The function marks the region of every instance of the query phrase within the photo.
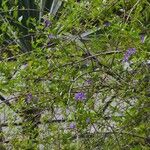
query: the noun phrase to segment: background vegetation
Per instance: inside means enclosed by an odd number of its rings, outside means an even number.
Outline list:
[[[0,137],[1,149],[26,150],[35,150],[39,149],[50,150],[55,150],[59,149],[66,150],[107,150],[111,149],[118,150],[148,150],[150,146],[150,86],[150,50],[150,4],[148,0],[44,0],[0,0],[0,100],[0,112],[5,115],[1,120]]]

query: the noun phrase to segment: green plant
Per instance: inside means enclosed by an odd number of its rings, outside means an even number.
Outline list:
[[[6,139],[10,137],[9,142],[12,149],[38,149],[41,143],[47,149],[86,149],[119,149],[148,149],[149,145],[149,68],[149,17],[149,8],[150,4],[147,0],[141,1],[137,0],[129,1],[119,0],[121,1],[83,0],[78,1],[72,0],[68,1],[64,0],[38,0],[32,1],[4,0],[0,2],[0,20],[1,24],[0,31],[0,54],[0,85],[1,113],[6,109],[7,122],[0,126],[8,126],[12,133],[1,131]]]

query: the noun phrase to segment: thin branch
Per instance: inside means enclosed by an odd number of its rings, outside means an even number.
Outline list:
[[[11,106],[10,102],[5,99],[1,94],[0,96],[0,100],[8,106],[11,107]]]
[[[46,124],[59,123],[67,122],[67,120],[65,119],[57,119],[53,120],[48,120],[44,122],[39,121],[35,123],[40,124]],[[15,123],[11,123],[11,125],[16,126],[21,126],[24,124],[21,122],[17,123],[13,122]],[[10,124],[6,123],[2,123],[1,122],[0,127],[9,127]],[[70,123],[72,120],[69,120]]]
[[[129,19],[131,15],[131,14],[140,1],[141,0],[137,0],[137,1],[133,7],[132,7],[126,20],[127,23]]]

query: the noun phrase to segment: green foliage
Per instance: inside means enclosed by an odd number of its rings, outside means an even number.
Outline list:
[[[53,0],[49,2],[48,0],[25,0],[21,1],[15,0],[4,0],[0,2],[0,64],[0,93],[1,105],[0,112],[6,111],[6,124],[0,123],[9,131],[1,130],[3,136],[0,142],[5,143],[6,147],[16,150],[38,149],[42,145],[46,150],[55,149],[73,150],[80,149],[108,150],[106,149],[122,150],[129,149],[133,150],[148,149],[150,145],[150,117],[149,106],[150,88],[149,90],[150,80],[149,76],[150,68],[149,60],[150,56],[149,48],[150,42],[149,32],[150,22],[149,12],[150,4],[148,0],[118,1],[92,0]],[[137,49],[135,53],[126,55],[127,51],[133,48]],[[84,97],[75,98],[75,93],[83,93]],[[125,57],[129,58],[125,63]],[[75,124],[71,128],[71,123]]]

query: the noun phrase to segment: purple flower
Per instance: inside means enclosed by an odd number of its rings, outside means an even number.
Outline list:
[[[92,82],[89,78],[86,82],[89,84],[93,83]]]
[[[145,35],[143,34],[140,35],[141,43],[144,43],[145,39]]]
[[[29,94],[27,94],[25,102],[28,103],[32,100],[33,96],[30,92]]]
[[[81,92],[77,93],[75,93],[75,99],[78,100],[82,100],[86,99],[85,93]]]
[[[75,123],[71,123],[70,125],[70,129],[74,129],[76,127]]]
[[[53,34],[49,34],[48,37],[49,39],[53,39],[56,38]]]
[[[126,52],[123,59],[123,62],[127,62],[129,60],[130,56],[136,52],[136,49],[134,48],[129,48]]]
[[[86,121],[86,123],[89,123],[90,122],[90,118],[87,118]]]
[[[44,20],[45,28],[50,26],[51,25],[51,21],[46,19]]]

